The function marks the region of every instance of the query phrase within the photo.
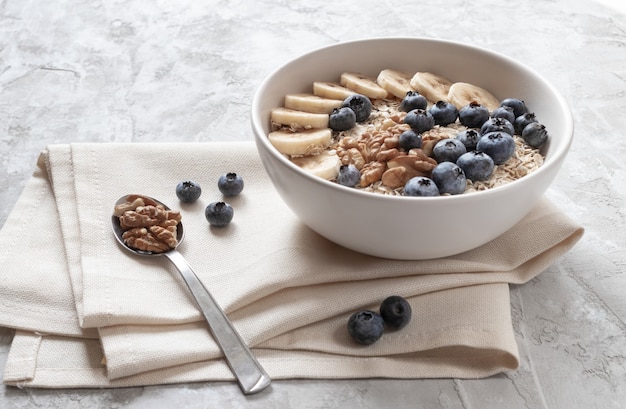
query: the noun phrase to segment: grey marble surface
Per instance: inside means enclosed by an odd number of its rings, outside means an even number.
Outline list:
[[[30,175],[40,150],[50,143],[86,141],[187,141],[252,140],[248,117],[251,98],[259,82],[276,66],[310,49],[339,41],[378,36],[426,36],[472,43],[521,60],[550,80],[570,102],[576,123],[576,138],[566,163],[547,196],[586,228],[586,235],[572,251],[530,283],[510,288],[514,323],[522,364],[517,371],[481,380],[408,380],[276,381],[268,392],[244,398],[234,383],[207,383],[106,390],[27,390],[0,386],[0,408],[158,408],[162,407],[343,408],[626,408],[626,229],[626,137],[626,14],[610,7],[610,0],[522,0],[514,2],[487,0],[414,3],[366,0],[355,2],[243,0],[221,1],[164,0],[110,1],[63,0],[54,2],[23,0],[0,0],[0,226],[4,223]],[[0,327],[0,369],[4,365],[14,331]]]

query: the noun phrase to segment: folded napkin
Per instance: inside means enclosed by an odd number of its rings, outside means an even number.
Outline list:
[[[0,233],[0,325],[17,329],[4,371],[5,384],[38,387],[108,387],[233,379],[197,308],[175,268],[165,258],[145,259],[126,252],[115,242],[109,221],[116,199],[130,193],[146,194],[182,211],[186,237],[179,249],[273,378],[438,377],[477,378],[517,368],[518,354],[511,322],[508,283],[520,284],[532,279],[572,247],[584,230],[544,199],[525,219],[494,241],[472,251],[443,259],[420,261],[396,261],[362,255],[331,243],[302,224],[275,193],[251,142],[217,143],[173,144],[89,144],[51,145],[43,152],[32,177]],[[413,306],[413,321],[402,330],[386,332],[378,343],[365,347],[353,343],[346,331],[347,318],[357,309],[375,309],[386,296],[395,294],[405,296]],[[227,199],[235,209],[234,221],[225,228],[210,227],[203,214],[207,203]],[[230,171],[239,173],[246,183],[242,195],[224,199],[216,186],[219,175]],[[202,184],[202,198],[194,204],[179,203],[174,188],[179,181],[191,179]]]

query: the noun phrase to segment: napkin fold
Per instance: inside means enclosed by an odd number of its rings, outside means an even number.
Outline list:
[[[165,258],[145,259],[126,252],[115,242],[109,221],[116,199],[130,193],[146,194],[182,211],[186,237],[179,249],[273,378],[434,377],[479,378],[518,367],[518,354],[511,322],[508,283],[526,283],[570,249],[582,235],[584,230],[545,199],[517,225],[497,239],[474,250],[444,259],[417,261],[397,261],[366,256],[333,244],[303,225],[278,197],[251,142],[174,144],[77,144],[48,146],[0,234],[0,325],[17,329],[4,370],[5,384],[39,387],[107,387],[233,379],[194,302],[174,267]],[[376,344],[363,348],[350,340],[345,327],[349,315],[362,308],[376,309],[383,298],[394,293],[406,297],[415,311],[410,325],[399,331],[387,331]],[[203,210],[211,201],[228,200],[236,212],[232,223],[224,228],[209,227]],[[234,198],[224,198],[216,187],[219,175],[235,171],[245,179],[244,193]],[[194,204],[181,204],[174,193],[177,182],[190,179],[200,182],[204,192]]]

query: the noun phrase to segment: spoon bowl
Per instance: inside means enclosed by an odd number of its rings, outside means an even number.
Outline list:
[[[127,244],[122,237],[124,230],[120,225],[120,221],[118,216],[112,214],[111,219],[114,236],[121,245],[127,250],[141,256],[161,256],[165,255],[165,252],[153,252],[140,250],[132,247]],[[175,248],[176,248],[180,245],[184,238],[184,229],[181,221],[177,226],[177,242]],[[128,197],[134,195],[124,195],[116,201],[115,206],[121,205],[126,202]],[[149,199],[162,206],[167,210],[171,210],[167,205],[151,197],[141,195],[141,196]]]
[[[210,331],[223,354],[226,362],[235,376],[241,389],[244,394],[251,394],[262,391],[271,383],[271,379],[257,360],[249,348],[240,336],[217,302],[196,275],[177,248],[184,238],[184,231],[182,221],[177,224],[177,242],[175,247],[163,252],[153,252],[139,250],[128,245],[122,237],[124,230],[121,226],[119,217],[113,214],[111,219],[114,236],[123,248],[132,253],[143,257],[165,256],[173,263],[183,278],[208,324]],[[131,195],[125,195],[116,201],[115,206],[125,203]],[[163,206],[166,210],[171,210],[168,206],[155,199],[142,195],[141,196]]]

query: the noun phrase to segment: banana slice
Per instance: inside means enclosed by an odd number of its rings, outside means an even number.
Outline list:
[[[473,101],[477,102],[484,106],[491,112],[500,106],[500,102],[496,97],[486,90],[482,88],[472,84],[462,82],[458,82],[451,85],[449,91],[448,96],[449,102],[452,103],[459,109]]]
[[[287,155],[316,155],[323,151],[330,144],[332,135],[331,129],[327,128],[325,129],[312,129],[293,132],[289,130],[280,130],[269,133],[268,137],[272,145],[281,153]]]
[[[318,155],[301,157],[292,159],[293,162],[304,170],[316,176],[329,180],[335,179],[337,177],[341,163],[339,158],[335,152],[327,151],[323,151]]]
[[[325,98],[341,100],[345,100],[349,96],[355,94],[356,92],[350,89],[345,87],[340,84],[329,82],[315,81],[317,82],[313,82],[313,94]]]
[[[343,86],[353,90],[358,93],[366,96],[372,99],[382,99],[387,98],[388,94],[387,90],[386,90],[376,83],[376,80],[360,73],[346,72],[340,76],[340,84]]]
[[[413,76],[409,73],[408,73],[390,69],[383,69],[378,76],[376,82],[389,93],[401,99],[405,97],[408,91],[412,91],[414,89],[411,87],[410,80]]]
[[[303,94],[289,94],[285,96],[284,104],[285,108],[312,113],[326,114],[330,114],[334,108],[342,107],[343,99],[332,99],[320,97],[312,94]]]
[[[430,102],[435,103],[439,101],[448,101],[448,97],[449,89],[452,84],[452,82],[446,78],[430,72],[416,72],[410,81],[410,85],[418,92],[428,99]]]
[[[300,111],[282,107],[272,109],[271,114],[271,121],[278,124],[285,125],[298,129],[324,128],[328,128],[329,122],[329,115],[327,114],[312,113]]]

